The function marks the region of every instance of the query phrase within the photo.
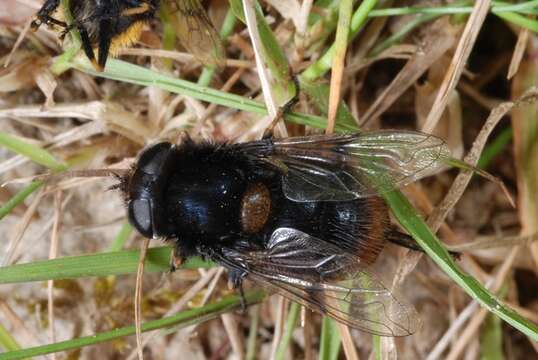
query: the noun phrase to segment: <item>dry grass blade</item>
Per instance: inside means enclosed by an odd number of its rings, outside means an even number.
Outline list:
[[[190,301],[212,280],[218,280],[224,268],[211,268],[192,286],[185,293],[165,314],[165,316],[170,316],[183,310]],[[152,332],[142,337],[142,347],[145,347],[159,332]],[[211,283],[201,303],[201,305],[205,304],[212,292]],[[134,360],[138,354],[138,349],[136,349],[125,359],[130,360]]]
[[[158,49],[129,48],[128,48],[118,50],[118,55],[125,55],[140,56],[155,57],[167,59],[171,59],[181,63],[189,64],[197,58],[189,53],[174,51]],[[255,65],[250,61],[246,60],[234,59],[225,59],[225,67],[231,67],[249,69]]]
[[[453,341],[458,335],[458,333],[468,320],[474,314],[476,314],[477,310],[480,311],[480,308],[477,302],[474,301],[469,304],[464,309],[460,311],[456,319],[453,320],[450,326],[443,335],[437,342],[433,348],[429,352],[428,356],[425,360],[435,360],[440,359],[442,354],[448,346],[450,346]]]
[[[242,336],[239,332],[238,328],[238,324],[235,318],[235,314],[224,314],[220,316],[227,334],[233,349],[235,357],[241,360],[243,360],[245,355],[244,348],[244,341]]]
[[[447,356],[446,360],[455,360],[459,358],[467,345],[474,337],[475,333],[483,322],[488,312],[486,308],[481,308],[478,313],[474,314],[466,328],[458,337],[458,339]],[[491,290],[493,293],[497,293],[500,289],[512,267],[514,261],[521,248],[519,247],[514,247],[510,252],[495,277]]]
[[[489,116],[475,140],[473,146],[464,160],[467,164],[475,165],[478,160],[481,153],[490,134],[501,119],[512,109],[516,106],[527,103],[536,101],[538,98],[538,89],[532,87],[524,95],[514,102],[505,102],[494,109]],[[453,183],[449,191],[443,200],[439,205],[432,213],[428,219],[428,224],[432,230],[437,231],[448,213],[460,198],[463,193],[474,172],[465,170],[460,173]]]
[[[529,38],[529,30],[525,28],[521,28],[519,32],[517,42],[512,55],[512,59],[511,59],[507,76],[507,79],[512,79],[518,70],[522,60],[525,53],[525,49],[526,49]]]
[[[10,238],[4,257],[2,260],[2,266],[6,266],[12,263],[26,229],[35,213],[38,206],[41,200],[43,193],[43,189],[41,189],[36,195],[31,204],[27,209],[24,215],[20,220],[15,228],[14,234]]]
[[[274,359],[277,352],[278,346],[284,330],[286,315],[286,310],[290,302],[284,297],[280,295],[276,295],[278,296],[278,301],[276,307],[275,321],[273,337],[271,345],[271,352],[270,359]]]
[[[360,360],[352,337],[348,326],[344,324],[337,322],[337,325],[339,329],[342,340],[342,344],[347,360]]]
[[[62,191],[57,191],[54,198],[54,214],[49,253],[49,259],[54,259],[58,257],[59,241],[59,230],[62,205]],[[54,288],[54,281],[50,279],[47,283],[48,310],[49,324],[49,337],[51,342],[56,342],[55,320],[54,307],[54,296],[53,292]],[[54,359],[57,357],[53,353],[52,358]]]
[[[10,64],[13,56],[19,48],[27,34],[30,29],[31,22],[30,18],[25,24],[17,39],[10,52],[6,58],[4,62],[4,67],[7,68]]]
[[[142,291],[144,268],[147,251],[149,247],[150,238],[145,238],[141,246],[140,257],[137,272],[135,292],[134,307],[135,318],[136,336],[137,349],[138,355],[139,360],[143,360],[143,344],[141,334],[142,333],[141,329],[142,315],[141,311],[142,295]]]
[[[518,216],[521,224],[521,235],[529,235],[538,232],[538,136],[538,125],[537,121],[538,105],[534,103],[515,109],[512,115],[512,121],[514,137],[514,146],[516,165],[518,193],[519,212]],[[530,55],[522,62],[520,70],[514,78],[512,92],[514,97],[527,93],[526,89],[530,86],[537,86],[538,64],[535,57]],[[529,246],[536,267],[538,263],[538,245],[534,243]],[[529,44],[528,49],[529,54],[536,54],[537,45],[535,37]]]
[[[427,32],[422,46],[406,64],[385,90],[378,96],[373,104],[368,109],[361,120],[361,127],[380,116],[410,87],[444,54],[454,45],[456,38],[451,32],[445,29],[451,29],[444,18],[430,26]]]
[[[351,0],[345,0],[340,3],[339,16],[335,44],[335,51],[332,63],[333,64],[331,72],[330,89],[329,103],[327,125],[326,130],[326,134],[333,134],[335,125],[337,112],[341,97],[342,81],[344,69],[349,32],[349,30],[353,4]]]
[[[435,127],[445,109],[451,91],[455,88],[464,68],[489,9],[491,2],[490,0],[476,1],[473,10],[469,18],[457,47],[451,63],[448,69],[433,106],[422,129],[425,133],[431,133]]]
[[[43,181],[49,184],[54,184],[67,179],[89,178],[96,177],[121,177],[126,175],[129,171],[128,169],[89,169],[85,170],[73,170],[57,173],[51,173],[36,175],[28,177],[15,179],[4,182],[0,186],[3,187],[10,184],[15,184],[26,183],[34,181]]]
[[[264,49],[258,29],[258,23],[256,17],[254,1],[250,0],[242,0],[246,23],[254,52],[258,74],[263,93],[265,105],[266,105],[271,126],[274,121],[278,121],[275,126],[281,137],[287,137],[288,135],[287,130],[280,118],[279,109],[271,84],[271,78],[264,60]]]
[[[0,311],[3,317],[10,323],[11,323],[13,328],[17,330],[15,335],[20,339],[23,344],[30,345],[34,345],[47,341],[44,339],[42,339],[42,334],[36,334],[29,328],[27,323],[4,301],[0,300]]]
[[[266,106],[270,117],[273,118],[277,116],[278,111],[278,107],[273,93],[271,87],[270,77],[263,58],[263,46],[260,38],[254,6],[254,2],[251,0],[242,0],[245,17],[256,61],[256,64]]]
[[[464,252],[469,252],[475,250],[480,250],[501,247],[507,247],[524,245],[528,245],[538,240],[538,233],[536,233],[526,236],[519,235],[515,236],[505,236],[501,237],[495,236],[490,236],[478,237],[475,241],[458,245],[450,245],[446,247],[451,251]]]
[[[314,358],[313,339],[312,334],[313,330],[313,323],[312,314],[310,310],[303,306],[302,305],[301,312],[301,325],[303,332],[304,340],[304,344],[305,360],[311,360]]]
[[[456,334],[468,319],[471,319],[464,331],[459,334],[449,357],[456,358],[471,339],[474,333],[485,318],[487,314],[487,310],[479,307],[477,303],[473,300],[465,309],[459,313],[458,317],[440,339],[430,352],[427,360],[433,360],[439,358],[443,352],[451,343],[454,339]],[[502,264],[495,278],[488,281],[486,287],[494,293],[498,291],[504,282],[506,277],[512,266],[520,247],[514,247],[511,251]]]

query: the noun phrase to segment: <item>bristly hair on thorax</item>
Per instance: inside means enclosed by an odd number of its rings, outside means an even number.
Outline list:
[[[136,169],[136,164],[134,161],[129,167],[129,169],[124,173],[117,173],[111,174],[117,182],[109,187],[107,190],[112,191],[119,190],[121,194],[124,204],[127,204],[129,197],[128,199],[129,194],[128,190],[129,186],[129,182],[133,174]]]

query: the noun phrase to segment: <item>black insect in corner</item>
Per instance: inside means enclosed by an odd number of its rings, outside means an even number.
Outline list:
[[[46,0],[30,26],[35,31],[43,24],[52,27],[58,27],[62,29],[61,39],[73,28],[77,28],[81,37],[82,47],[87,57],[98,71],[102,71],[105,67],[109,54],[115,55],[120,48],[130,46],[138,40],[144,27],[155,15],[161,2],[160,0],[70,0],[69,9],[74,21],[71,25],[65,22],[59,0]],[[221,65],[224,54],[224,50],[218,34],[198,0],[163,0],[168,20],[173,27],[178,37],[185,48],[201,61],[206,64]]]
[[[375,262],[386,241],[406,244],[406,236],[391,228],[386,204],[378,195],[433,173],[441,167],[450,154],[444,142],[436,137],[416,132],[382,131],[361,134],[271,139],[235,144],[196,143],[187,138],[180,146],[164,142],[149,147],[142,152],[132,170],[123,177],[120,186],[125,196],[130,223],[145,237],[167,239],[174,247],[172,264],[176,266],[189,256],[200,256],[215,261],[229,270],[230,281],[241,290],[242,279],[248,278],[352,327],[383,336],[404,336],[415,332],[418,321],[413,308],[398,300],[366,267]]]

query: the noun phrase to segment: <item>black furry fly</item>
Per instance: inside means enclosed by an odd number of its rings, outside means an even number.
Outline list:
[[[173,243],[173,266],[192,256],[200,256],[215,261],[229,270],[230,281],[241,290],[242,279],[250,279],[354,328],[385,336],[404,336],[415,332],[418,321],[413,308],[400,301],[367,269],[377,258],[387,240],[412,247],[408,237],[391,228],[386,205],[379,195],[433,173],[443,166],[450,153],[445,143],[437,137],[416,132],[381,131],[347,135],[327,135],[278,139],[269,138],[257,141],[235,144],[196,143],[188,138],[179,145],[163,142],[150,146],[141,153],[135,166],[122,179],[121,187],[126,200],[129,222],[145,237],[166,239]]]
[[[97,71],[103,71],[105,67],[109,54],[115,55],[120,48],[130,46],[140,38],[144,25],[154,18],[159,6],[163,7],[163,12],[184,47],[204,64],[222,65],[224,58],[224,49],[219,36],[212,24],[199,0],[69,0],[69,12],[73,18],[73,22],[69,24],[64,20],[64,10],[59,0],[46,0],[36,15],[30,26],[35,32],[42,24],[62,29],[62,39],[69,30],[75,28],[79,31],[84,52]]]

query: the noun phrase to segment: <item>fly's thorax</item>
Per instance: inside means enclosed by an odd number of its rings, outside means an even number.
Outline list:
[[[202,163],[195,167],[183,169],[175,173],[171,178],[165,196],[165,207],[168,218],[174,227],[174,231],[181,237],[193,237],[202,239],[223,239],[241,232],[241,223],[240,218],[242,197],[248,186],[244,172],[240,169],[224,164],[219,165]]]

